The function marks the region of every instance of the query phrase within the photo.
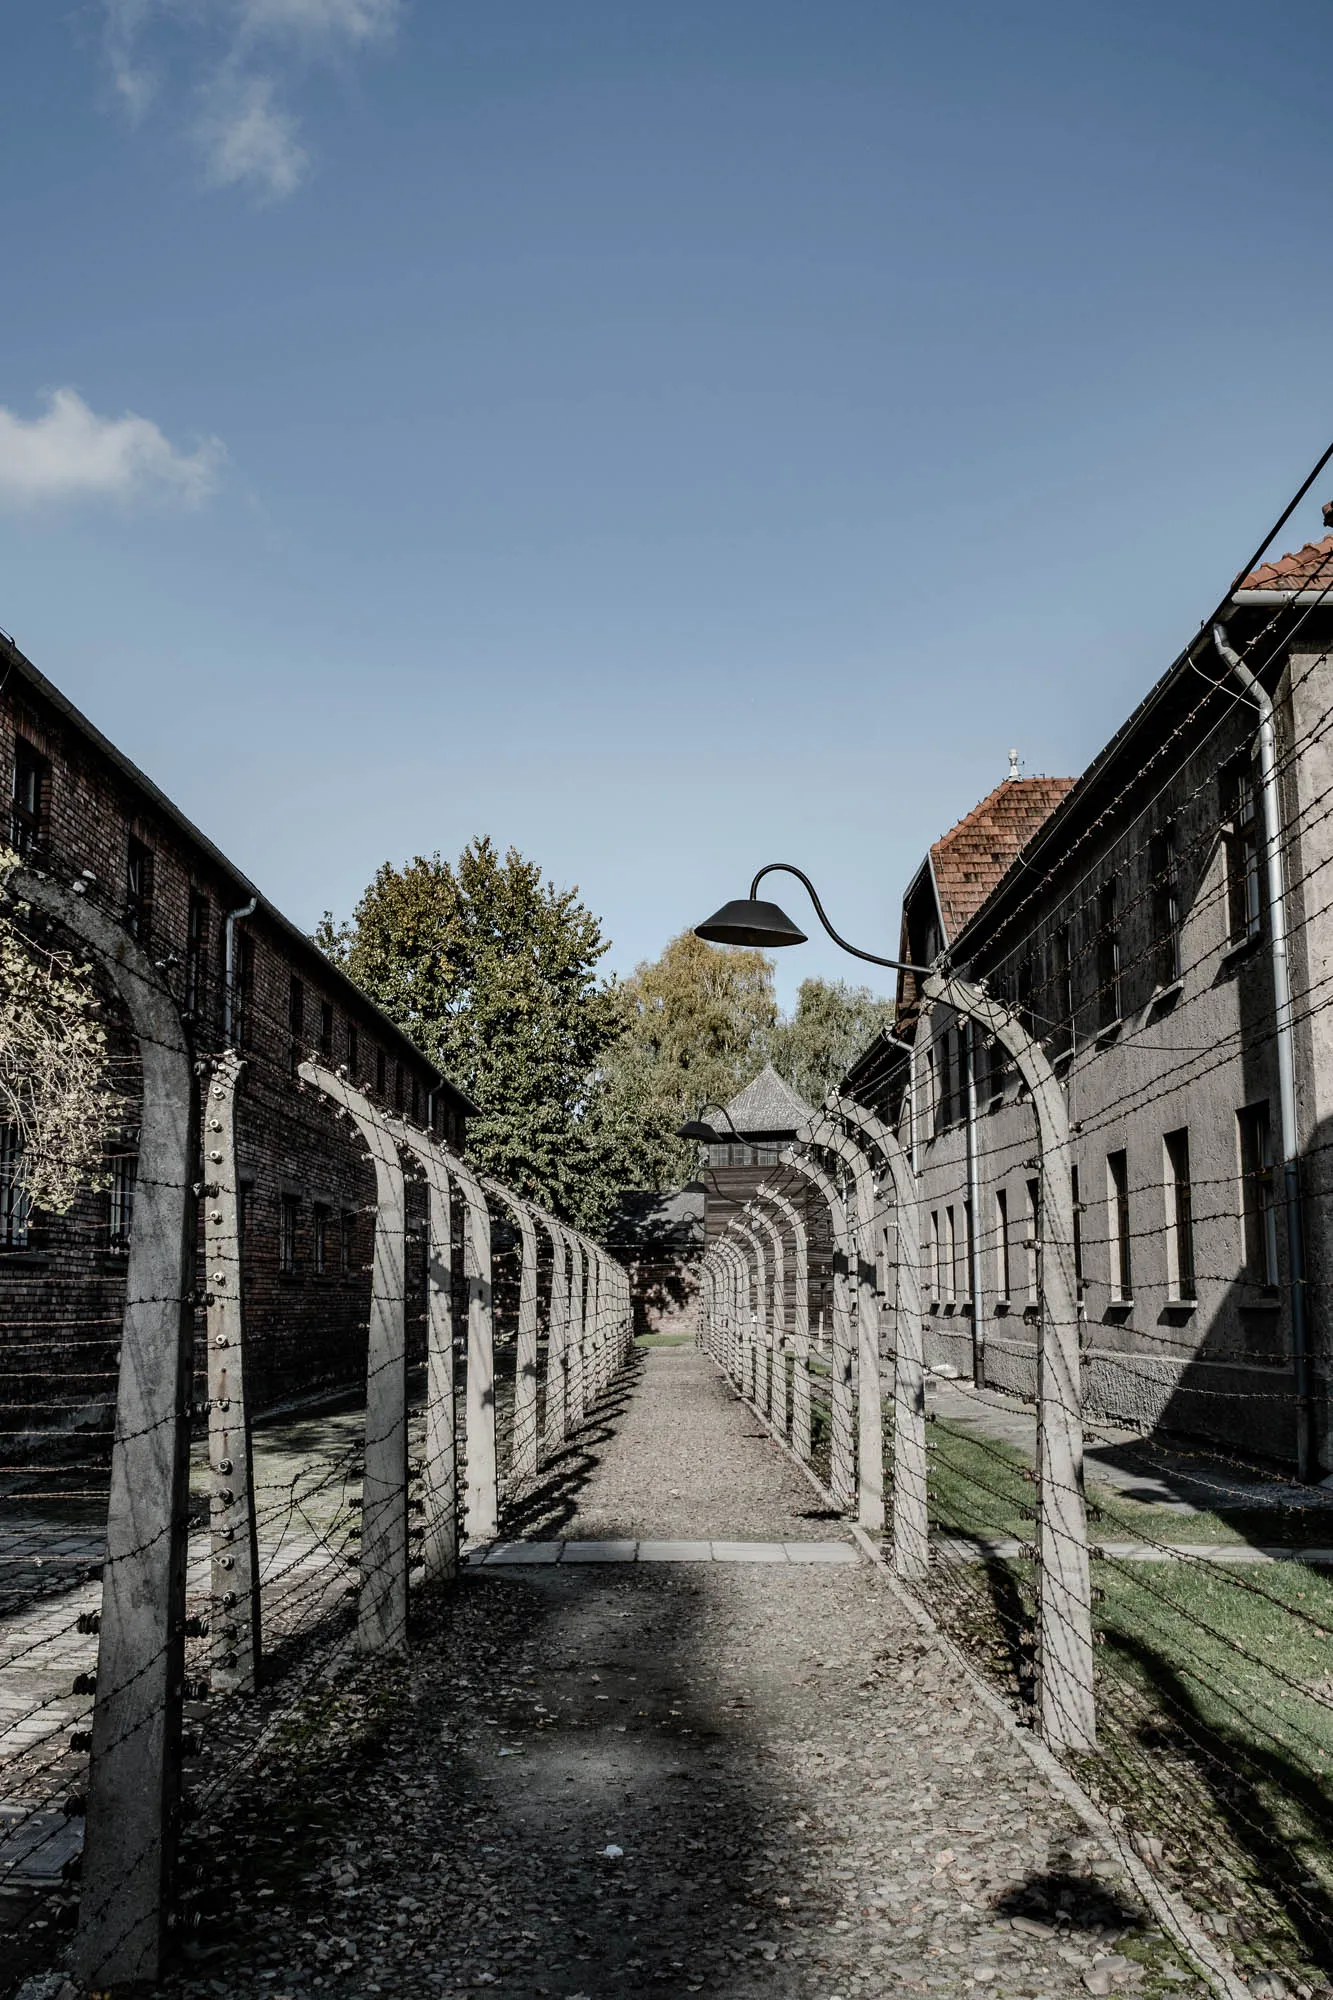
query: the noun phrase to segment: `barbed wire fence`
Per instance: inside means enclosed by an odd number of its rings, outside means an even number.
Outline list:
[[[247,1263],[235,1115],[249,1066],[274,1062],[255,1046],[196,1056],[164,970],[82,884],[11,868],[8,899],[79,943],[125,1017],[107,1063],[136,1125],[132,1221],[125,1215],[124,1299],[87,1313],[49,1313],[10,1321],[0,1335],[6,1446],[0,1466],[0,1928],[16,1978],[59,1953],[91,1990],[156,1979],[177,1933],[189,1934],[210,1871],[206,1860],[182,1864],[186,1830],[233,1806],[240,1787],[265,1781],[264,1756],[315,1682],[335,1682],[356,1660],[389,1662],[408,1645],[410,1586],[450,1579],[471,1547],[490,1541],[624,1366],[632,1348],[627,1274],[591,1239],[479,1172],[449,1145],[380,1105],[316,1055],[298,1063],[299,1087],[331,1107],[374,1175],[364,1380],[330,1403],[256,1413],[247,1338]]]
[[[1243,965],[1266,935],[1265,891],[1256,887],[1239,937],[1237,828],[1218,821],[1219,766],[1251,737],[1234,688],[1201,672],[1198,698],[1069,850],[1037,859],[987,947],[987,991],[942,974],[924,984],[915,1058],[886,1045],[879,1068],[857,1068],[857,1099],[836,1096],[705,1260],[700,1341],[843,1508],[864,1507],[881,1472],[863,1419],[872,1321],[882,1340],[890,1412],[882,1442],[893,1568],[1029,1726],[1055,1748],[1149,1866],[1185,1896],[1222,1957],[1259,1992],[1326,1993],[1333,1971],[1333,1501],[1272,1456],[1310,1417],[1320,1351],[1303,1380],[1277,1300],[1298,1283],[1317,1327],[1333,1300],[1322,1260],[1293,1275],[1278,1226],[1287,1194],[1274,1167],[1211,1150],[1187,1180],[1187,1224],[1169,1208],[1161,1179],[1126,1169],[1134,1120],[1192,1091],[1191,1124],[1210,1115],[1209,1081],[1244,1055],[1247,1101],[1275,1095],[1276,1013],[1259,1005],[1218,1024],[1218,966]],[[1317,700],[1328,657],[1297,652],[1286,680],[1277,776],[1284,807],[1278,857],[1299,932],[1333,910],[1333,784],[1323,780],[1333,709]],[[791,1404],[754,1396],[755,1348],[778,1348],[791,1382],[813,1365],[779,1266],[791,1267],[802,1231],[796,1207],[817,1175],[835,1219],[835,1297],[845,1301],[834,1351],[852,1358],[851,1411],[826,1390],[830,1443],[795,1431]],[[1194,1328],[1184,1311],[1127,1331],[1133,1269],[1178,1266],[1189,1227],[1185,1303],[1250,1282],[1257,1257],[1271,1290],[1264,1332]],[[1333,994],[1327,960],[1308,947],[1296,963],[1289,1021],[1313,1041]],[[923,1106],[922,1050],[946,1022],[968,1025],[956,1079]],[[1330,1194],[1329,1137],[1317,1128],[1301,1148],[1302,1200],[1317,1213]],[[1076,1016],[1112,1025],[1119,1090],[1099,1083],[1097,1035],[1078,1036]],[[927,1161],[896,1130],[911,1091],[916,1120],[934,1121]],[[1093,1343],[1084,1297],[1096,1281],[1109,1332]],[[1113,927],[1099,901],[1109,868],[1118,886]],[[1050,898],[1057,898],[1066,951],[1053,950]],[[1266,841],[1238,861],[1256,877]],[[1197,884],[1185,909],[1172,908],[1186,878]],[[866,1108],[896,1106],[887,1128]]]

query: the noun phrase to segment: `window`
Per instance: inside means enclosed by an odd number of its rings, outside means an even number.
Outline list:
[[[1238,1113],[1245,1276],[1251,1281],[1272,1288],[1278,1284],[1276,1208],[1269,1104],[1265,1102],[1245,1108]]]
[[[355,1083],[359,1074],[359,1033],[356,1024],[350,1021],[347,1025],[347,1068],[350,1079]]]
[[[944,1274],[944,1297],[949,1304],[956,1302],[958,1295],[958,1238],[956,1212],[953,1204],[946,1208],[946,1264]]]
[[[319,1046],[321,1055],[331,1061],[334,1048],[334,1011],[332,1003],[323,1001],[320,1008],[320,1023]]]
[[[312,1214],[313,1234],[313,1262],[315,1275],[325,1276],[328,1272],[329,1228],[331,1220],[331,1210],[326,1205],[315,1203]]]
[[[49,779],[49,763],[29,744],[20,738],[16,740],[10,832],[10,844],[17,853],[25,858],[41,850],[45,843],[45,826]]]
[[[1228,765],[1221,775],[1221,804],[1227,850],[1229,932],[1231,944],[1241,944],[1259,935],[1262,917],[1259,838],[1252,758],[1247,754]]]
[[[1028,1303],[1035,1306],[1039,1302],[1040,1268],[1041,1205],[1039,1177],[1027,1179],[1026,1187],[1028,1210],[1028,1233],[1026,1245],[1028,1261]]]
[[[996,1193],[997,1294],[1000,1300],[1008,1301],[1011,1290],[1011,1248],[1007,1190],[1001,1187]]]
[[[1164,1136],[1167,1189],[1168,1279],[1172,1301],[1190,1304],[1197,1298],[1188,1129],[1182,1128]]]
[[[1127,1153],[1122,1149],[1107,1155],[1108,1236],[1110,1251],[1110,1294],[1113,1303],[1131,1303],[1133,1297],[1131,1229]]]
[[[414,1123],[419,1122],[420,1108],[419,1080],[414,1076],[411,1083],[411,1118]]]
[[[378,1094],[382,1099],[386,1094],[386,1087],[387,1065],[385,1053],[382,1049],[376,1051],[375,1087]]]
[[[289,982],[289,1074],[296,1078],[302,1057],[302,1045],[304,1026],[304,985],[300,978],[292,976]]]
[[[235,941],[235,959],[232,978],[232,1045],[238,1049],[248,1048],[251,1038],[251,1020],[255,970],[255,952],[253,939],[248,932],[238,931]]]
[[[1173,984],[1181,977],[1180,938],[1180,911],[1175,826],[1169,822],[1154,835],[1150,844],[1150,863],[1152,878],[1153,940],[1153,960],[1157,985],[1162,988]]]
[[[108,1238],[110,1247],[117,1251],[128,1251],[132,1231],[134,1203],[137,1178],[137,1149],[131,1141],[112,1159],[109,1198],[109,1223]]]
[[[150,929],[153,893],[153,853],[137,836],[131,835],[128,840],[126,878],[125,923],[131,934],[141,942],[147,943]]]
[[[400,1060],[395,1065],[394,1104],[397,1111],[401,1113],[404,1108],[404,1086],[405,1082],[403,1065]]]
[[[1075,1165],[1071,1170],[1071,1185],[1073,1220],[1073,1253],[1076,1299],[1081,1307],[1084,1297],[1083,1243],[1082,1238],[1082,1205],[1080,1195],[1079,1169]]]
[[[200,892],[191,891],[188,902],[184,986],[184,1008],[189,1015],[196,1016],[202,1012],[205,1002],[208,935],[208,900]]]
[[[354,1216],[352,1211],[342,1211],[340,1218],[340,1226],[339,1257],[341,1273],[345,1276],[351,1272],[352,1266],[354,1235]]]
[[[1062,1050],[1070,1046],[1073,1039],[1073,1003],[1071,938],[1070,927],[1066,924],[1056,929],[1052,939],[1052,998],[1055,1021],[1055,1046]]]
[[[1016,1007],[1020,1020],[1030,1035],[1036,1033],[1036,1018],[1033,1000],[1034,976],[1032,960],[1027,957],[1019,966],[1017,976],[1017,992]]]
[[[283,1195],[280,1200],[279,1229],[279,1269],[286,1274],[295,1274],[297,1266],[298,1198],[292,1195]]]
[[[0,1127],[0,1249],[21,1249],[27,1247],[30,1202],[24,1183],[22,1168],[22,1139],[18,1125],[7,1124]]]
[[[930,1290],[931,1298],[937,1300],[942,1296],[941,1275],[941,1241],[939,1211],[932,1211],[930,1218],[930,1232],[928,1249]]]
[[[1121,958],[1118,925],[1117,884],[1112,880],[1103,884],[1098,894],[1097,921],[1098,1026],[1105,1030],[1121,1020]]]

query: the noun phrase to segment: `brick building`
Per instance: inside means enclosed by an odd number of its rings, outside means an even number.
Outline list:
[[[67,883],[77,880],[164,965],[199,1054],[234,1045],[245,1054],[238,1143],[252,1401],[257,1409],[298,1401],[355,1381],[363,1367],[375,1190],[371,1166],[324,1101],[297,1084],[296,1064],[310,1052],[345,1070],[369,1094],[461,1146],[472,1105],[315,945],[278,912],[202,833],[10,644],[0,640],[0,764],[9,797],[7,840],[28,865]],[[60,1217],[29,1210],[14,1129],[0,1129],[0,1315],[6,1327],[7,1400],[45,1409],[41,1423],[97,1429],[114,1386],[112,1363],[121,1308],[136,1174],[133,1043],[108,994],[105,1011],[113,1051],[129,1077],[123,1130],[107,1165],[109,1183]],[[424,1205],[417,1203],[410,1254],[412,1297],[424,1301]],[[66,1387],[54,1400],[40,1385],[58,1378]]]
[[[1246,577],[1225,606],[1222,643],[1240,656],[1274,706],[1294,1035],[1299,1156],[1307,1280],[1302,1288],[1289,1260],[1282,1172],[1272,911],[1267,890],[1255,699],[1205,626],[1080,779],[1006,781],[934,847],[904,896],[901,957],[921,965],[948,946],[954,966],[1017,1008],[1062,1077],[1071,1117],[1086,1401],[1091,1413],[1134,1426],[1223,1441],[1278,1462],[1296,1462],[1304,1430],[1314,1471],[1329,1469],[1328,1362],[1333,1281],[1333,1209],[1328,1161],[1333,1130],[1333,1030],[1328,1005],[1333,947],[1333,662],[1333,535]],[[899,1026],[915,1055],[877,1044],[848,1073],[854,1091],[917,1141],[929,1359],[996,1387],[1033,1393],[1036,1377],[1039,1212],[1033,1112],[1014,1069],[947,1009],[922,1007],[911,974],[899,977]],[[1312,1395],[1299,1406],[1298,1315],[1308,1323]]]

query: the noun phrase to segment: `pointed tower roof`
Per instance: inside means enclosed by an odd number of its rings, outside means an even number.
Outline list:
[[[814,1110],[780,1077],[771,1064],[766,1064],[761,1073],[740,1091],[725,1107],[736,1131],[749,1135],[792,1135],[814,1116]]]

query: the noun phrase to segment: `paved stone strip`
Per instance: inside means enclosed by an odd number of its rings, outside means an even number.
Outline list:
[[[706,1540],[644,1540],[524,1541],[494,1544],[469,1553],[467,1560],[474,1565],[514,1565],[597,1563],[678,1563],[855,1564],[861,1559],[853,1545],[846,1542],[777,1542]]]

